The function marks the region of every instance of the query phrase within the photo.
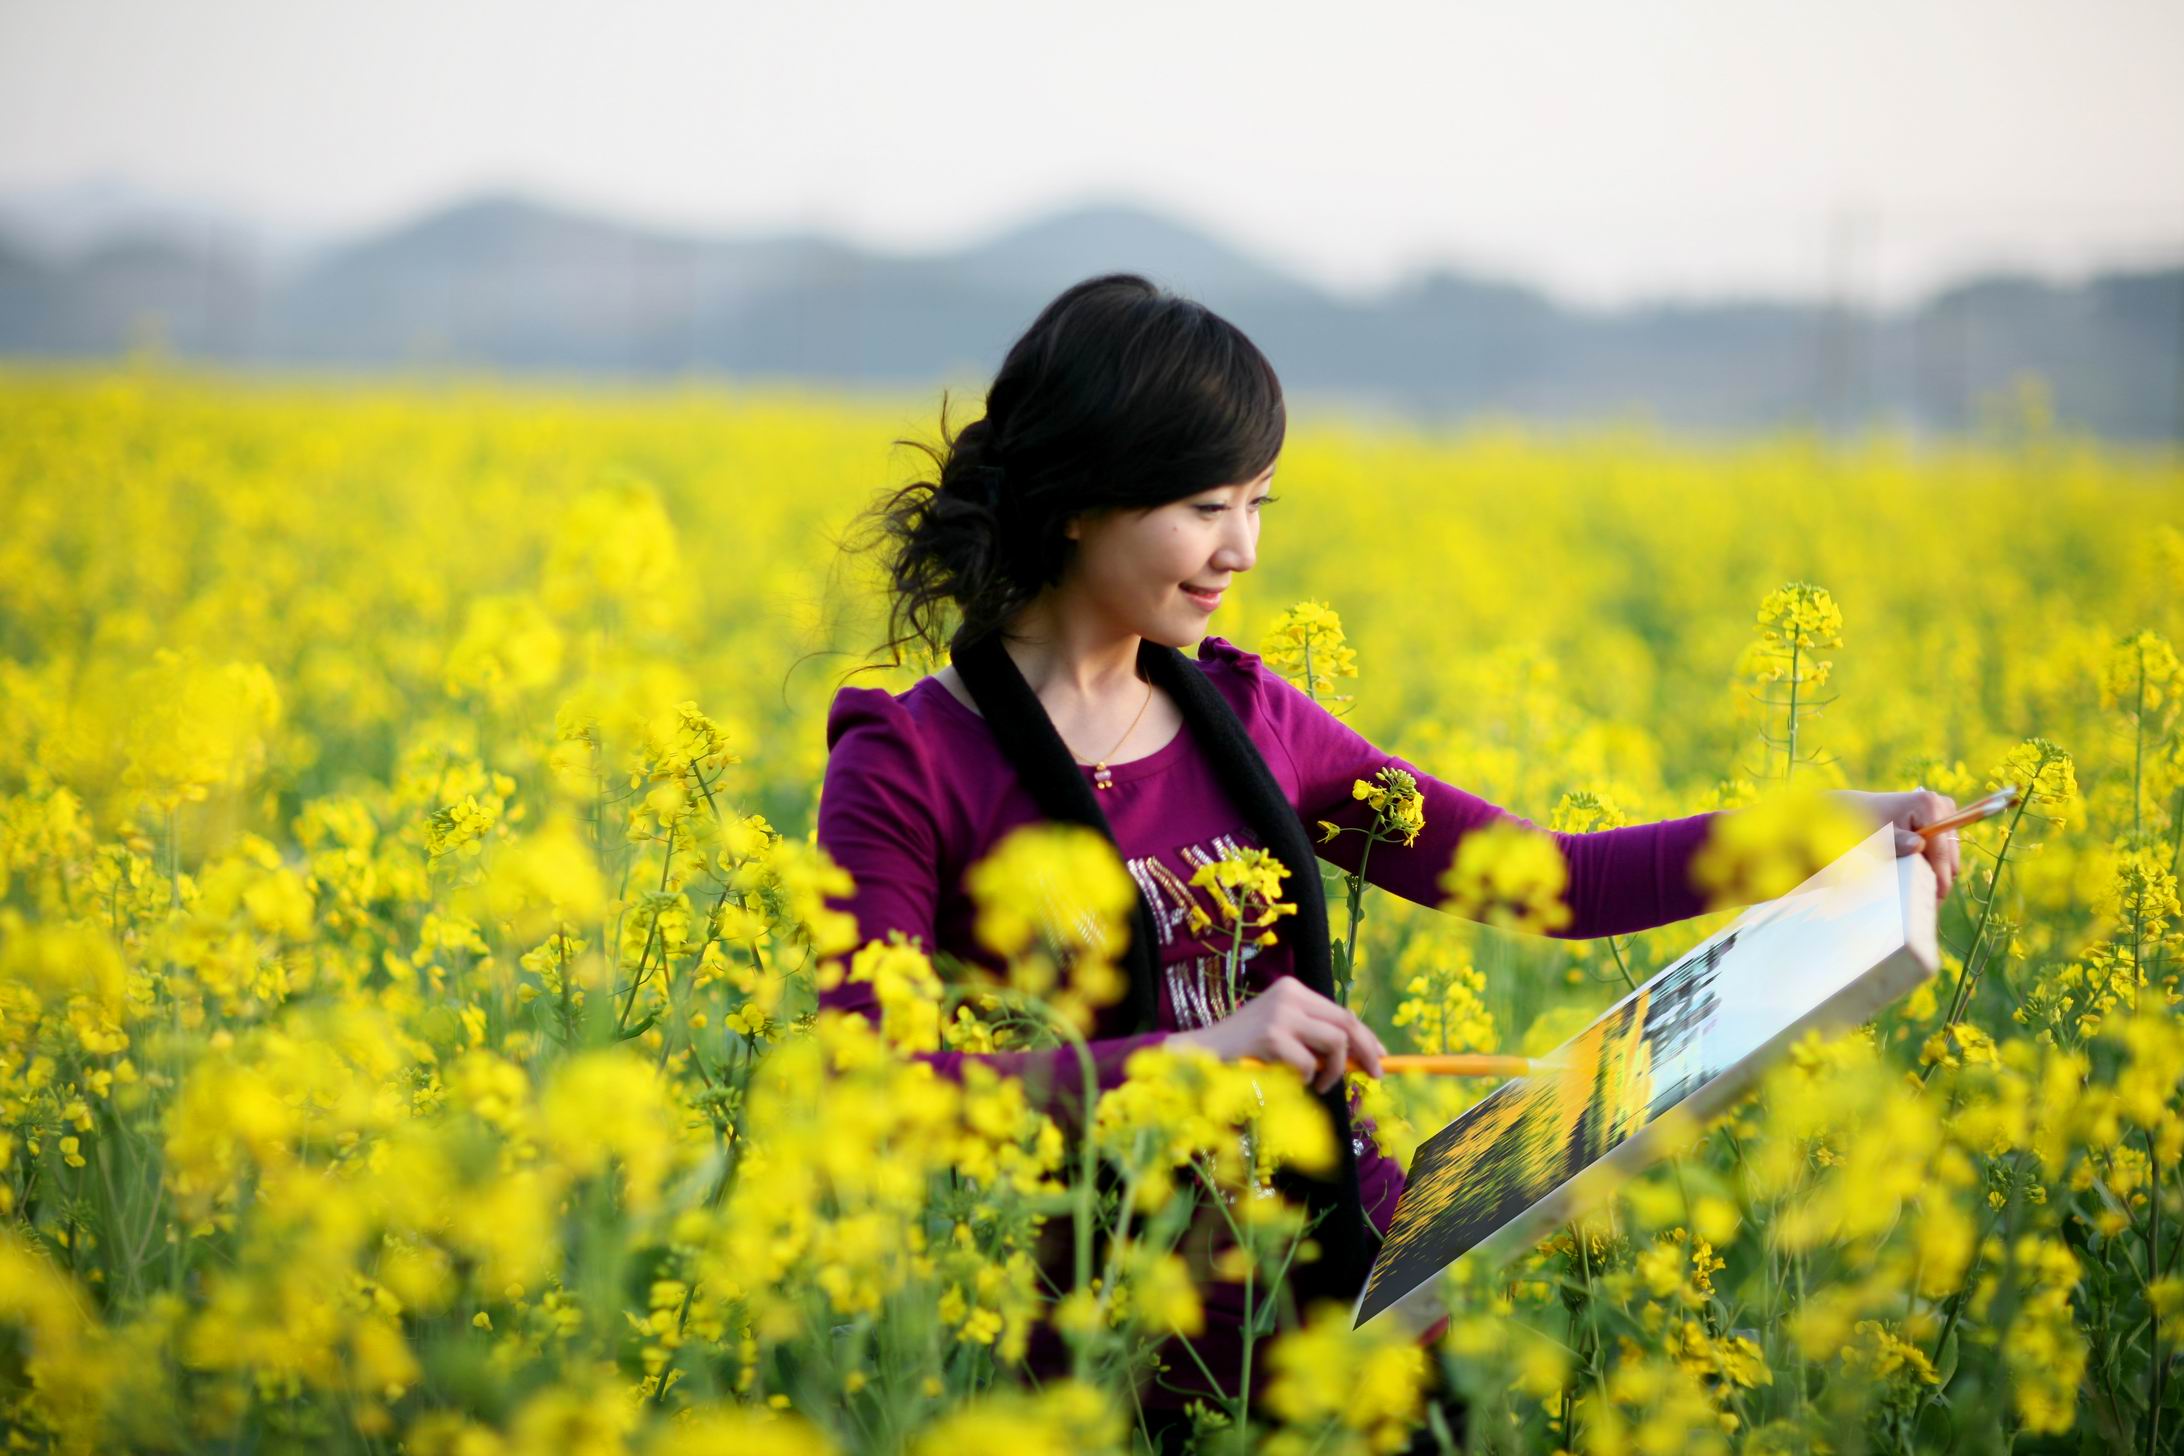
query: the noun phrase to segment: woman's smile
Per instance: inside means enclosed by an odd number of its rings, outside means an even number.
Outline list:
[[[1197,605],[1209,612],[1218,607],[1222,594],[1222,589],[1205,591],[1185,585],[1181,588],[1185,595]]]

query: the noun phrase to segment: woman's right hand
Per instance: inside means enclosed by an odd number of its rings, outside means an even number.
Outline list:
[[[1324,1092],[1340,1082],[1352,1057],[1373,1077],[1380,1077],[1384,1048],[1372,1031],[1353,1013],[1287,974],[1247,1001],[1242,1008],[1204,1028],[1171,1034],[1168,1043],[1204,1047],[1228,1062],[1244,1057],[1284,1063],[1296,1069],[1315,1091]]]

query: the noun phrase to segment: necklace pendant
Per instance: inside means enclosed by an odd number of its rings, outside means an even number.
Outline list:
[[[1105,763],[1101,762],[1095,765],[1094,786],[1096,790],[1106,790],[1112,787],[1112,773]]]

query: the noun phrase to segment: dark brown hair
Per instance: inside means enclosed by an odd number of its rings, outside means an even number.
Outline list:
[[[886,546],[890,601],[885,650],[900,665],[905,645],[921,644],[930,651],[985,635],[1059,579],[1074,544],[1063,532],[1074,515],[1105,508],[1147,509],[1212,488],[1254,479],[1275,462],[1286,434],[1286,412],[1281,386],[1270,363],[1240,330],[1208,309],[1131,273],[1114,273],[1079,282],[1051,301],[1008,352],[986,395],[984,415],[951,434],[943,392],[940,445],[898,439],[929,458],[935,473],[895,490],[871,512]]]

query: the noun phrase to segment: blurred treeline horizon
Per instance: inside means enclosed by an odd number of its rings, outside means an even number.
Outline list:
[[[1892,310],[1844,296],[1812,301],[1731,298],[1582,308],[1520,281],[1435,268],[1368,298],[1341,296],[1161,214],[1125,204],[1066,209],[952,252],[880,253],[814,232],[733,236],[666,231],[501,191],[458,200],[383,230],[309,240],[270,238],[240,220],[197,214],[0,204],[0,358],[89,361],[150,349],[183,359],[288,372],[466,370],[628,383],[693,377],[884,390],[982,382],[1033,314],[1060,289],[1095,273],[1132,270],[1205,303],[1240,325],[1273,360],[1293,400],[1447,426],[1484,416],[1553,426],[1635,416],[1675,431],[1737,435],[1791,427],[1839,434],[1891,428],[1918,437],[1964,435],[2029,407],[2062,427],[2116,442],[2184,442],[2184,266],[2106,270],[2067,284],[2016,271],[1971,274]]]

